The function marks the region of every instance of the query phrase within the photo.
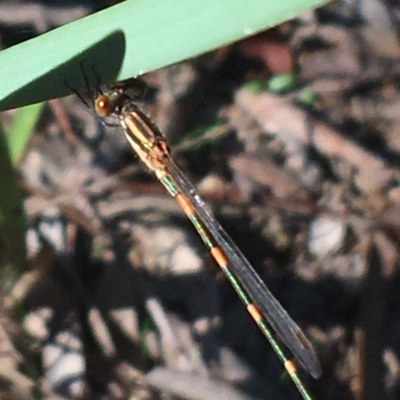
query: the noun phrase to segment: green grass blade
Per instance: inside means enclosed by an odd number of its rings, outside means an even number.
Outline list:
[[[44,103],[33,104],[19,109],[14,119],[11,127],[6,136],[6,139],[12,164],[14,167],[18,164],[22,157],[30,137],[43,109]]]
[[[25,232],[25,215],[23,209],[23,198],[17,179],[17,175],[12,166],[4,133],[0,128],[0,228],[0,277],[1,287],[8,290],[25,269],[26,265]]]
[[[324,4],[328,0],[287,0],[283,1],[269,0],[199,0],[193,1],[171,0],[130,0],[49,32],[29,41],[19,44],[0,53],[0,110],[18,107],[65,95],[70,92],[65,82],[76,89],[85,87],[80,64],[82,60],[86,60],[85,66],[93,84],[96,82],[94,69],[103,83],[124,79],[144,73],[203,53],[256,33],[293,17],[304,10]]]

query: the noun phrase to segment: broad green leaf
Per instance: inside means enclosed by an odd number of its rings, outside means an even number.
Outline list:
[[[241,39],[294,17],[302,11],[325,4],[328,0],[287,0],[283,1],[269,0],[199,0],[193,1],[171,0],[129,0],[44,34],[38,37],[0,52],[0,110],[18,107],[66,95],[71,92],[66,83],[77,90],[85,86],[82,70],[82,64],[92,84],[96,84],[96,75],[105,83],[124,79],[163,67],[217,48]]]

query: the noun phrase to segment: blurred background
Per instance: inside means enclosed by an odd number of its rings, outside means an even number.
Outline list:
[[[143,76],[149,90],[141,105],[170,141],[174,159],[190,178],[233,239],[315,347],[324,371],[319,381],[301,373],[315,399],[400,400],[400,297],[399,293],[400,179],[400,5],[392,0],[350,0],[333,2],[260,34],[205,55]],[[2,399],[297,399],[301,398],[277,358],[214,263],[194,229],[172,198],[131,152],[120,129],[104,126],[77,95],[48,102],[40,111],[33,138],[18,167],[18,179],[23,191],[27,228],[26,238],[28,267],[16,272],[3,271],[2,306],[0,313],[0,391]],[[2,1],[0,5],[0,47],[4,49],[113,4],[108,1]],[[6,247],[15,244],[8,230],[0,232],[1,263],[5,265]],[[0,122],[6,134],[11,131],[17,110],[1,113]]]

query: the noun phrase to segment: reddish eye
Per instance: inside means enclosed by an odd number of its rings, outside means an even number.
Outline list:
[[[109,97],[104,94],[99,96],[95,99],[94,107],[97,114],[101,117],[106,117],[110,115],[111,113]]]

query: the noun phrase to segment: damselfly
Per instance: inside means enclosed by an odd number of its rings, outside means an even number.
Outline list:
[[[129,85],[123,82],[109,87],[107,93],[102,93],[95,98],[94,105],[97,115],[102,118],[116,117],[123,129],[127,140],[133,151],[154,174],[170,194],[178,203],[192,223],[211,254],[239,296],[251,316],[257,324],[269,342],[304,399],[311,400],[311,396],[305,387],[298,372],[296,362],[288,357],[280,343],[281,342],[288,348],[303,367],[315,378],[319,377],[321,371],[319,362],[311,344],[300,329],[273,295],[248,261],[219,223],[209,208],[200,197],[196,189],[173,161],[168,143],[156,125],[137,107],[135,95],[129,90]]]

